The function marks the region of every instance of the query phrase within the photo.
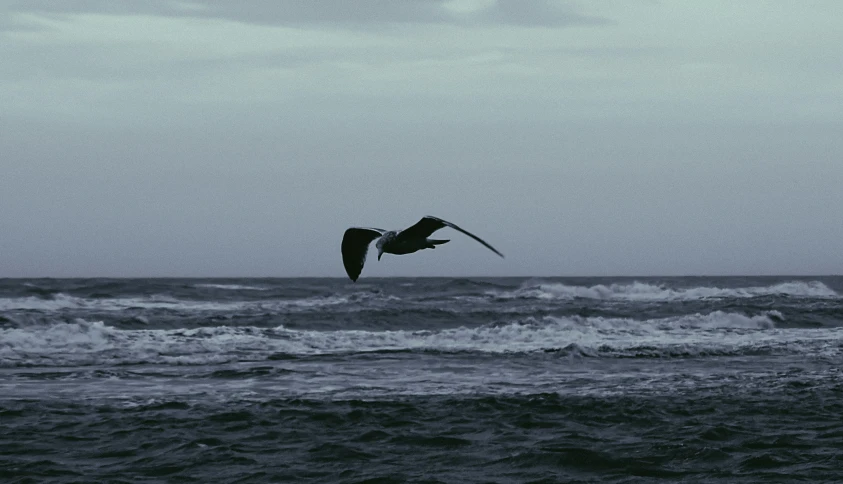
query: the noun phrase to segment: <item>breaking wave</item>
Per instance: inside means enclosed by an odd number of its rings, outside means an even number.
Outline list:
[[[95,311],[123,311],[129,309],[158,309],[180,311],[280,311],[298,308],[301,309],[316,308],[373,300],[396,301],[401,298],[370,293],[357,293],[346,295],[317,296],[297,299],[271,299],[256,301],[208,301],[179,299],[163,295],[158,295],[139,297],[126,297],[102,299],[78,297],[62,293],[58,293],[49,298],[36,297],[0,298],[0,311],[30,310],[41,311],[57,311],[69,309],[75,309]]]
[[[226,290],[238,291],[242,290],[255,291],[264,291],[269,289],[265,287],[254,286],[235,284],[224,284],[204,283],[202,284],[195,284],[194,287],[199,288],[213,289]]]
[[[583,298],[590,299],[648,301],[694,300],[722,298],[748,298],[766,296],[782,296],[820,298],[840,298],[838,293],[819,281],[804,282],[800,281],[785,282],[772,285],[740,288],[696,287],[679,289],[635,281],[628,284],[617,283],[606,285],[580,286],[557,283],[540,283],[526,284],[516,290],[506,291],[488,291],[488,295],[503,299],[521,298],[544,299],[566,299]]]
[[[392,330],[388,331],[343,330],[337,331],[292,330],[281,326],[273,328],[243,327],[207,327],[192,329],[150,330],[120,330],[102,323],[82,320],[45,326],[0,329],[0,366],[76,366],[106,364],[214,364],[241,361],[257,361],[278,358],[395,351],[474,352],[496,354],[565,351],[591,357],[662,357],[742,354],[761,351],[792,353],[805,351],[806,344],[828,343],[833,351],[840,351],[841,328],[818,330],[777,329],[776,324],[783,316],[775,311],[752,315],[717,311],[710,313],[646,320],[594,317],[555,317],[529,318],[472,328],[464,327],[431,331]]]

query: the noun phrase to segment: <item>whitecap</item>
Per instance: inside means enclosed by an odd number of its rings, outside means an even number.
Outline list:
[[[345,330],[333,331],[295,330],[281,326],[273,328],[243,327],[211,327],[165,330],[144,329],[122,330],[97,322],[81,320],[44,326],[0,329],[0,366],[71,366],[101,364],[182,364],[193,365],[264,360],[275,354],[296,356],[327,355],[391,351],[473,352],[493,354],[521,353],[576,348],[579,354],[601,356],[628,356],[645,347],[649,354],[668,356],[679,354],[738,354],[763,347],[786,352],[803,351],[809,344],[827,342],[840,352],[841,328],[811,329],[778,329],[775,323],[784,317],[775,311],[753,315],[716,311],[711,313],[642,320],[627,318],[581,317],[533,317],[470,328],[465,327],[425,331],[396,330],[386,331]]]
[[[526,284],[517,289],[508,291],[488,291],[486,295],[503,299],[526,298],[549,300],[583,298],[587,299],[647,301],[694,300],[722,298],[746,298],[775,295],[796,297],[833,298],[841,297],[838,293],[819,281],[794,281],[779,283],[774,285],[738,288],[707,287],[675,288],[635,281],[631,283],[623,284],[617,283],[606,285],[601,284],[590,286],[567,285],[562,283],[538,283]]]
[[[264,291],[270,289],[266,287],[251,286],[247,285],[231,284],[222,284],[204,283],[202,284],[196,284],[192,287],[200,288],[204,288],[226,290],[241,290],[260,291]]]

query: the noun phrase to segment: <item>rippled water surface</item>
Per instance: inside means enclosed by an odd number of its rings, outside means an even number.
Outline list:
[[[843,277],[699,278],[477,279],[366,279],[354,284],[342,279],[81,279],[0,280],[0,482],[648,482],[660,478],[669,482],[843,482]]]

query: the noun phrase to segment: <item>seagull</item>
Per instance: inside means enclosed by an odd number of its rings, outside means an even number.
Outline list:
[[[433,216],[425,216],[412,226],[400,231],[387,231],[379,228],[359,227],[352,227],[345,231],[342,242],[342,249],[343,263],[347,273],[351,280],[356,282],[363,268],[370,243],[377,237],[378,261],[384,253],[400,255],[413,253],[423,249],[433,249],[438,245],[449,242],[449,240],[427,238],[434,232],[445,227],[449,227],[465,234],[479,242],[498,255],[503,258],[503,254],[498,251],[485,241],[454,224]]]

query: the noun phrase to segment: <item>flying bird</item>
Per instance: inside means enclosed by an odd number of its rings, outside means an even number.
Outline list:
[[[343,237],[342,246],[343,263],[347,273],[351,280],[356,282],[363,268],[370,243],[377,238],[378,261],[384,253],[400,255],[413,253],[423,249],[433,249],[438,245],[449,242],[449,240],[427,238],[440,228],[449,227],[465,234],[479,242],[498,255],[503,258],[503,254],[498,251],[485,241],[454,224],[433,216],[426,216],[412,226],[400,231],[388,231],[377,228],[369,228],[353,227],[346,230]]]

